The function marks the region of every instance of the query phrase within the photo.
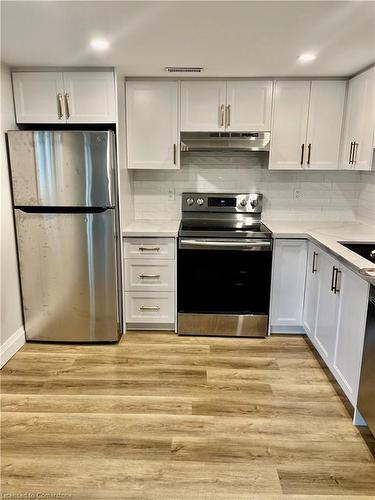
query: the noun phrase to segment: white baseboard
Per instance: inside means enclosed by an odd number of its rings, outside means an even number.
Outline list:
[[[25,331],[23,325],[7,339],[0,347],[0,367],[2,368],[11,358],[25,343]]]
[[[271,324],[270,329],[270,334],[298,334],[296,335],[306,334],[305,330],[303,326],[272,326]]]

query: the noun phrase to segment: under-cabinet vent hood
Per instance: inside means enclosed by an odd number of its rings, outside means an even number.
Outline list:
[[[181,152],[221,152],[225,151],[234,152],[268,152],[270,143],[270,132],[181,132]]]

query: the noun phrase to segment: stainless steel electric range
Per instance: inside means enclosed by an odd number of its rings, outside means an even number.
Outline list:
[[[178,269],[178,335],[202,335],[252,337],[263,337],[267,335],[272,261],[272,232],[261,222],[263,195],[258,193],[182,193],[182,218],[179,232],[177,265]]]

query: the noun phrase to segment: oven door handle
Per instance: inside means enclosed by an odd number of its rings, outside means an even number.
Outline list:
[[[223,249],[228,250],[243,250],[252,251],[267,250],[271,250],[272,246],[271,241],[256,241],[250,242],[228,241],[202,240],[190,239],[179,239],[179,248],[182,249],[208,249],[219,250]]]

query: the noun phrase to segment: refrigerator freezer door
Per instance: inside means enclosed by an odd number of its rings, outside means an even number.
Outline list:
[[[14,201],[14,206],[75,207],[112,207],[115,203],[113,191],[114,183],[113,150],[114,136],[113,132],[79,131],[9,131],[8,136],[9,150]]]
[[[120,328],[118,308],[115,229],[115,210],[111,209],[98,213],[28,213],[19,209],[15,210],[26,334],[27,340],[85,342],[104,341],[118,341]]]

